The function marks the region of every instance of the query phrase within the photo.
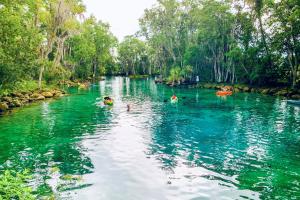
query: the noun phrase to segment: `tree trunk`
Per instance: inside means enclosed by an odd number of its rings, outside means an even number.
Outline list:
[[[290,48],[288,51],[288,59],[290,66],[291,72],[292,84],[292,88],[295,88],[297,79],[297,70],[298,72],[297,67],[299,66],[295,66],[294,62],[292,61],[294,60],[293,57],[293,52],[291,52]]]
[[[58,38],[57,41],[57,48],[53,64],[54,67],[58,65],[61,62],[63,54],[64,49],[64,45],[65,41],[67,38],[68,37],[64,37],[62,38]]]
[[[214,76],[213,80],[218,81],[217,76],[217,65],[216,58],[214,58],[214,68],[213,66],[214,72]]]
[[[296,85],[297,81],[297,69],[294,69],[292,72],[292,78],[293,76],[292,81],[292,88],[294,89]]]
[[[258,17],[259,23],[260,31],[262,39],[262,42],[267,55],[269,67],[273,68],[273,61],[272,63],[271,57],[268,46],[267,46],[265,33],[263,27],[262,22],[261,15],[260,13]]]
[[[44,69],[45,68],[43,63],[40,69],[39,77],[38,86],[41,91],[42,88],[42,80]]]
[[[231,83],[234,84],[235,76],[235,68],[233,64],[232,67],[232,76]]]
[[[96,71],[97,65],[96,61],[94,61],[93,66],[93,81],[95,79],[96,75]]]
[[[297,45],[296,43],[297,39],[296,41],[296,37],[293,33],[292,36],[292,40],[293,44],[292,53],[292,58],[294,58],[294,73],[293,77],[294,75],[293,84],[293,88],[295,87],[297,83],[297,79],[299,75],[298,73],[300,69],[298,68],[300,68],[300,64],[298,62],[299,56],[299,52],[297,50],[296,45]],[[293,27],[291,27],[291,31],[293,32]]]

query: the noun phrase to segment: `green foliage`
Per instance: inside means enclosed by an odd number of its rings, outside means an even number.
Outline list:
[[[176,83],[180,83],[182,76],[181,77],[182,73],[182,69],[181,71],[180,67],[173,67],[170,71],[170,76],[169,74],[168,80],[169,82],[174,84],[174,83],[178,82]]]
[[[28,186],[27,185],[28,180],[32,177],[28,176],[29,172],[25,170],[24,172],[20,173],[10,171],[6,171],[2,174],[0,176],[0,199],[7,200],[17,199],[22,200],[33,200],[36,198],[35,197],[32,192],[32,189]]]
[[[282,82],[289,82],[291,85],[296,86],[300,77],[300,48],[300,40],[299,1],[295,0],[269,1],[255,1],[249,0],[244,2],[240,1],[226,1],[206,0],[202,1],[192,0],[185,0],[181,1],[171,0],[160,0],[158,4],[150,9],[146,10],[144,15],[140,20],[141,33],[147,40],[147,44],[151,50],[147,53],[152,65],[157,67],[158,71],[165,76],[171,71],[173,66],[178,66],[191,65],[193,69],[193,75],[199,75],[201,80],[205,81],[224,82],[240,82],[260,85],[267,84],[278,84]]]
[[[5,92],[13,88],[18,87],[15,81],[20,81],[24,82],[34,80],[38,81],[41,88],[43,79],[48,84],[71,78],[76,79],[86,79],[101,75],[118,73],[119,68],[116,65],[113,51],[117,44],[117,39],[113,36],[109,30],[109,25],[96,20],[93,16],[83,21],[76,18],[86,10],[81,0],[53,0],[49,1],[39,0],[25,0],[23,1],[0,1],[0,8],[0,90]]]
[[[0,3],[0,63],[0,86],[6,87],[17,80],[29,78],[36,76],[37,67],[36,66],[36,62],[38,58],[38,47],[41,40],[41,36],[36,28],[29,25],[32,21],[32,13],[24,11],[24,7],[30,6],[30,1],[26,0],[19,3],[15,1],[10,2]]]
[[[181,83],[179,82],[184,81],[192,76],[193,71],[193,67],[189,65],[187,65],[182,68],[178,67],[179,66],[171,68],[168,78],[168,82],[173,84],[176,83]]]
[[[128,75],[145,74],[149,73],[149,69],[146,68],[150,65],[149,64],[147,52],[148,50],[146,44],[142,41],[132,36],[127,36],[124,40],[124,41],[120,43],[118,48],[119,60],[122,69],[124,74]]]
[[[10,86],[3,89],[0,89],[0,96],[5,95],[7,95],[11,93],[16,91],[21,92],[33,91],[38,89],[38,85],[37,81],[33,80],[19,80],[14,83],[9,85]]]
[[[117,44],[117,40],[112,34],[109,30],[109,25],[102,22],[101,21],[97,22],[95,18],[91,17],[86,20],[82,25],[81,33],[71,38],[67,42],[71,50],[67,58],[67,62],[73,67],[73,78],[86,79],[90,77],[94,77],[106,74],[114,74],[118,72],[118,70],[115,66],[115,62],[113,52],[113,50]]]
[[[190,65],[186,65],[186,67],[185,65],[181,71],[181,75],[185,78],[190,78],[192,76],[193,72],[193,67]]]
[[[40,87],[43,83],[50,84],[67,79],[90,79],[105,75],[125,74],[130,75],[160,74],[166,77],[171,73],[174,79],[177,74],[172,69],[175,65],[183,69],[180,73],[181,78],[188,79],[199,75],[200,80],[218,82],[240,82],[260,85],[287,83],[294,87],[300,87],[300,27],[299,12],[300,3],[296,0],[267,1],[259,0],[235,1],[199,0],[160,0],[152,8],[145,10],[144,16],[140,20],[140,31],[133,36],[128,36],[120,44],[110,31],[109,25],[97,20],[93,16],[83,20],[78,19],[86,10],[81,0],[23,0],[0,1],[0,90],[5,93],[15,87],[20,87],[15,82],[38,81]]]
[[[38,85],[36,81],[31,80],[23,81],[25,80],[17,82],[16,83],[14,86],[13,90],[16,91],[32,91],[38,89]]]
[[[63,80],[69,80],[71,76],[71,71],[59,65],[59,66],[48,68],[46,69],[45,74],[45,81],[48,83],[55,83],[56,81]]]

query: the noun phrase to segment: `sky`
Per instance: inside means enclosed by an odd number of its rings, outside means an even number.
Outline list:
[[[86,6],[87,12],[87,16],[93,14],[97,19],[101,20],[110,24],[112,33],[121,41],[127,35],[131,35],[135,33],[139,30],[139,24],[138,19],[143,15],[145,8],[151,8],[155,4],[156,0],[82,0]]]

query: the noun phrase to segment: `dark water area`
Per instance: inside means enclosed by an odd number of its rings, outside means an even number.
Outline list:
[[[39,197],[53,192],[58,199],[99,199],[110,200],[139,199],[152,200],[175,199],[181,200],[193,199],[300,199],[300,107],[289,105],[283,99],[257,94],[241,93],[225,98],[216,97],[214,90],[197,89],[171,88],[161,85],[156,85],[152,79],[138,80],[131,80],[127,78],[113,77],[92,86],[87,90],[70,89],[70,95],[58,100],[52,100],[33,105],[17,110],[6,116],[0,117],[0,170],[10,169],[19,170],[30,169],[34,177],[31,183],[38,191]],[[105,95],[111,96],[115,101],[113,107],[102,107],[97,104]],[[174,92],[179,98],[178,104],[171,104],[169,99]],[[131,111],[127,112],[127,104],[131,104]]]

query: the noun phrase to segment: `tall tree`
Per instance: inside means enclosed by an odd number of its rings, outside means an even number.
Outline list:
[[[144,74],[148,73],[146,70],[146,66],[148,62],[147,52],[147,48],[146,44],[142,41],[132,36],[127,36],[124,40],[124,41],[120,43],[118,48],[119,60],[121,66],[123,71],[126,75],[132,74],[133,75],[140,74]]]
[[[69,37],[71,33],[74,28],[74,23],[77,16],[83,13],[85,9],[80,0],[53,0],[45,3],[43,9],[37,9],[42,11],[41,15],[44,16],[39,20],[40,22],[39,26],[44,27],[43,30],[45,41],[41,44],[40,51],[41,52],[40,57],[40,62],[41,64],[39,76],[39,86],[41,89],[43,74],[45,69],[45,65],[49,62],[49,55],[53,50],[54,45],[56,44],[56,49],[55,57],[53,63],[54,66],[60,62],[63,52],[64,44],[65,40]]]

